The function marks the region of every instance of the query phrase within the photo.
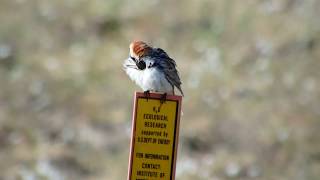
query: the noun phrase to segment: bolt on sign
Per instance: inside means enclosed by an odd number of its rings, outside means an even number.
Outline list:
[[[135,96],[133,116],[132,129],[130,152],[128,174],[128,180],[175,180],[175,171],[177,151],[179,132],[179,128],[181,105],[182,96],[178,96],[168,95],[165,102],[161,104],[160,102],[161,94],[150,93],[150,97],[146,98],[143,93],[137,92],[136,91]]]

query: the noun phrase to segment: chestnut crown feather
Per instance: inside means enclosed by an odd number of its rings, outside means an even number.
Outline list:
[[[145,55],[146,55],[153,49],[144,42],[142,41],[135,41],[131,43],[129,47],[130,49],[130,56],[136,59],[138,59],[144,56]]]

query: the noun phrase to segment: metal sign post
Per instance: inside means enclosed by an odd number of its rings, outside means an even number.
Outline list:
[[[182,96],[178,96],[168,95],[165,102],[161,104],[160,102],[161,94],[150,93],[150,97],[146,98],[143,93],[136,92],[135,97],[133,115],[132,130],[129,161],[128,176],[128,180],[175,180],[175,172],[177,151],[179,132],[179,128],[181,105]]]

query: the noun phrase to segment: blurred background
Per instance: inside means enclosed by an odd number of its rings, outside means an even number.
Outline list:
[[[127,76],[122,69],[122,63],[127,56],[130,41],[139,39],[166,50],[171,57],[176,60],[183,84],[185,95],[182,108],[185,114],[181,117],[180,139],[177,168],[177,180],[225,180],[229,179],[286,180],[319,180],[320,173],[320,0],[199,0],[181,1],[139,0],[135,1],[123,0],[0,0],[0,180],[126,180],[127,173],[132,106],[134,91],[141,91]]]

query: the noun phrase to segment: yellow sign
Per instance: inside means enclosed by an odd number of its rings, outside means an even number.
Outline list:
[[[151,94],[148,99],[143,96],[143,93],[136,93],[135,109],[134,113],[130,159],[128,180],[174,180],[175,170],[176,153],[178,138],[179,116],[180,110],[181,96],[168,96],[166,101],[162,105],[160,102],[160,94]]]

